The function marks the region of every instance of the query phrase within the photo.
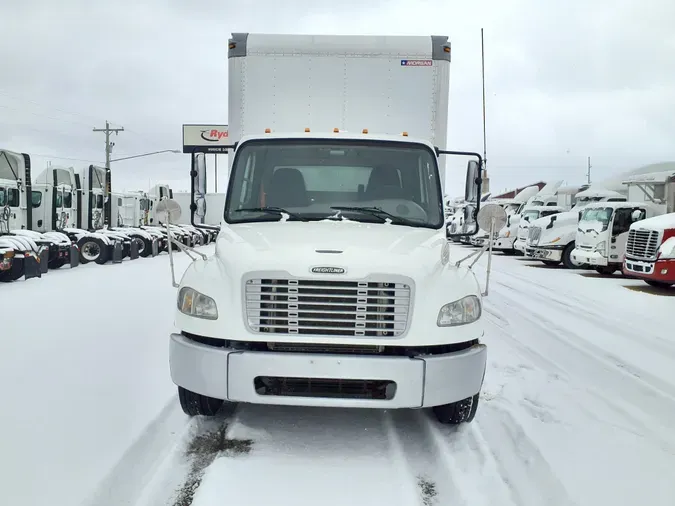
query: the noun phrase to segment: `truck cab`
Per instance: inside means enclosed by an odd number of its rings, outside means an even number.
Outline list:
[[[628,235],[631,225],[635,222],[661,214],[655,206],[646,202],[603,202],[590,204],[581,210],[575,241],[575,247],[572,253],[573,261],[579,264],[588,265],[594,268],[600,274],[610,275],[622,268]]]
[[[578,245],[573,253],[576,259],[594,267],[599,273],[609,275],[621,270],[626,252],[629,230],[634,223],[667,213],[671,210],[671,200],[675,198],[675,173],[670,171],[634,175],[624,181],[629,199],[628,202],[611,203],[607,206],[595,205],[592,210],[579,216],[585,225],[580,221],[576,240]]]
[[[530,258],[540,260],[545,264],[553,266],[561,264],[570,269],[579,268],[583,265],[572,258],[581,210],[593,202],[625,202],[627,197],[618,192],[602,189],[594,189],[590,188],[577,194],[575,207],[568,211],[537,219],[531,222],[528,231],[528,236],[525,247],[525,255]]]
[[[490,202],[498,204],[505,210],[507,217],[507,223],[516,217],[533,197],[538,194],[540,190],[537,186],[531,186],[522,190],[512,199],[496,199]],[[488,241],[488,233],[480,230],[476,235],[471,237],[470,242],[473,246],[482,246]],[[499,242],[501,230],[495,232],[495,243],[493,247],[497,249],[501,249],[505,241]],[[507,227],[506,225],[502,230]]]
[[[655,287],[664,288],[675,285],[675,211],[664,215],[657,216],[633,223],[630,228],[626,246],[626,251],[623,266],[623,272],[627,275],[642,279],[648,284]]]
[[[540,218],[543,218],[564,212],[565,212],[569,209],[556,205],[533,205],[525,208],[517,221],[517,227],[516,238],[513,244],[514,250],[524,255],[526,246],[530,223],[531,223]]]
[[[642,183],[639,187],[648,199],[665,207],[665,214],[634,223],[630,227],[627,241],[623,272],[629,275],[643,279],[647,283],[656,287],[667,287],[675,284],[675,173],[660,173],[646,179],[652,180],[652,184]],[[663,180],[663,185],[656,183]]]
[[[67,228],[81,228],[81,220],[77,203],[81,201],[81,195],[76,183],[74,169],[70,167],[49,167],[41,172],[37,177],[35,186],[40,188],[42,192],[42,202],[33,214],[33,229],[41,231],[62,231]],[[42,225],[37,224],[42,221]]]
[[[92,165],[81,170],[76,176],[80,182],[81,193],[80,220],[80,227],[90,231],[94,231],[103,229],[105,221],[105,185],[106,177],[105,168]]]

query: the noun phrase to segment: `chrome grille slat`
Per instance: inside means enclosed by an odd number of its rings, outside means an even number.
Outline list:
[[[629,233],[626,245],[626,255],[634,258],[646,260],[655,260],[658,251],[660,235],[658,231],[641,230],[631,229]]]
[[[261,278],[245,280],[246,322],[249,329],[255,333],[380,337],[400,336],[407,328],[409,317],[411,294],[410,284],[390,282],[296,279],[279,279]]]
[[[528,242],[532,244],[538,244],[541,234],[541,228],[539,227],[531,226],[527,229],[529,230],[528,235]]]

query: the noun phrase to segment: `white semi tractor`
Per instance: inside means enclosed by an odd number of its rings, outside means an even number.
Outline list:
[[[446,157],[468,161],[465,199],[479,208],[482,158],[476,153],[446,150],[451,46],[446,37],[396,36],[271,35],[235,33],[229,41],[229,184],[214,256],[192,262],[179,282],[175,323],[179,331],[170,335],[170,368],[183,410],[190,415],[214,415],[226,402],[367,408],[432,408],[440,422],[455,424],[471,421],[475,415],[486,367],[481,287],[469,266],[457,258],[467,251],[452,245],[446,236],[443,202]],[[452,170],[450,177],[465,177]]]
[[[601,274],[610,275],[621,270],[628,250],[632,259],[639,261],[641,246],[638,241],[642,236],[633,225],[643,220],[675,212],[675,170],[656,173],[636,174],[623,182],[627,188],[628,200],[624,202],[597,203],[584,209],[580,216],[576,237],[576,246],[572,254],[575,262],[589,265]],[[656,253],[657,243],[649,244],[644,254],[652,255]],[[649,241],[657,241],[658,235],[650,235]],[[631,237],[628,231],[636,230]],[[640,265],[634,261],[632,265]]]
[[[581,209],[594,202],[623,202],[627,200],[626,196],[614,191],[602,189],[593,189],[592,187],[577,194],[575,206],[570,211],[539,218],[529,223],[528,236],[525,247],[525,255],[530,258],[541,261],[547,265],[553,266],[561,264],[570,269],[580,268],[583,264],[572,258]]]
[[[17,153],[7,150],[0,150],[0,247],[3,251],[3,260],[0,269],[0,281],[14,281],[24,276],[28,279],[39,276],[47,271],[48,267],[57,268],[69,262],[74,268],[79,262],[79,253],[71,238],[67,235],[55,230],[52,225],[56,215],[51,213],[47,216],[40,216],[43,197],[43,189],[41,185],[34,185],[32,181],[30,155],[23,153]],[[41,227],[34,227],[38,222]]]

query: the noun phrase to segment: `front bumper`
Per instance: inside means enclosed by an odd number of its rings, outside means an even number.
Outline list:
[[[609,264],[608,259],[596,251],[589,250],[577,248],[574,248],[571,254],[571,257],[574,262],[578,264],[582,264],[594,266],[606,266]]]
[[[562,261],[562,249],[547,248],[541,247],[536,247],[526,246],[525,253],[527,257],[539,260],[554,261]]]
[[[675,260],[659,260],[655,262],[643,261],[626,258],[623,265],[623,272],[628,275],[651,280],[669,283],[675,282]]]
[[[193,341],[180,334],[170,334],[170,369],[172,381],[177,385],[196,393],[233,402],[282,405],[369,408],[417,408],[437,406],[463,400],[480,392],[486,367],[487,347],[482,344],[457,352],[440,355],[409,358],[405,357],[308,353],[243,351],[210,346]],[[396,382],[396,389],[392,398],[386,400],[357,398],[261,395],[254,389],[254,379],[259,376],[266,376],[342,380],[384,380]]]
[[[513,238],[507,237],[499,237],[493,245],[493,249],[498,250],[513,250],[515,242]]]
[[[526,250],[526,240],[521,239],[517,239],[514,243],[514,249],[523,253],[524,254]]]

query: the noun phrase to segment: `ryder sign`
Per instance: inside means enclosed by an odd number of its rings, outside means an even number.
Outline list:
[[[187,124],[183,126],[183,153],[224,153],[231,144],[228,133],[228,125],[201,125]]]

